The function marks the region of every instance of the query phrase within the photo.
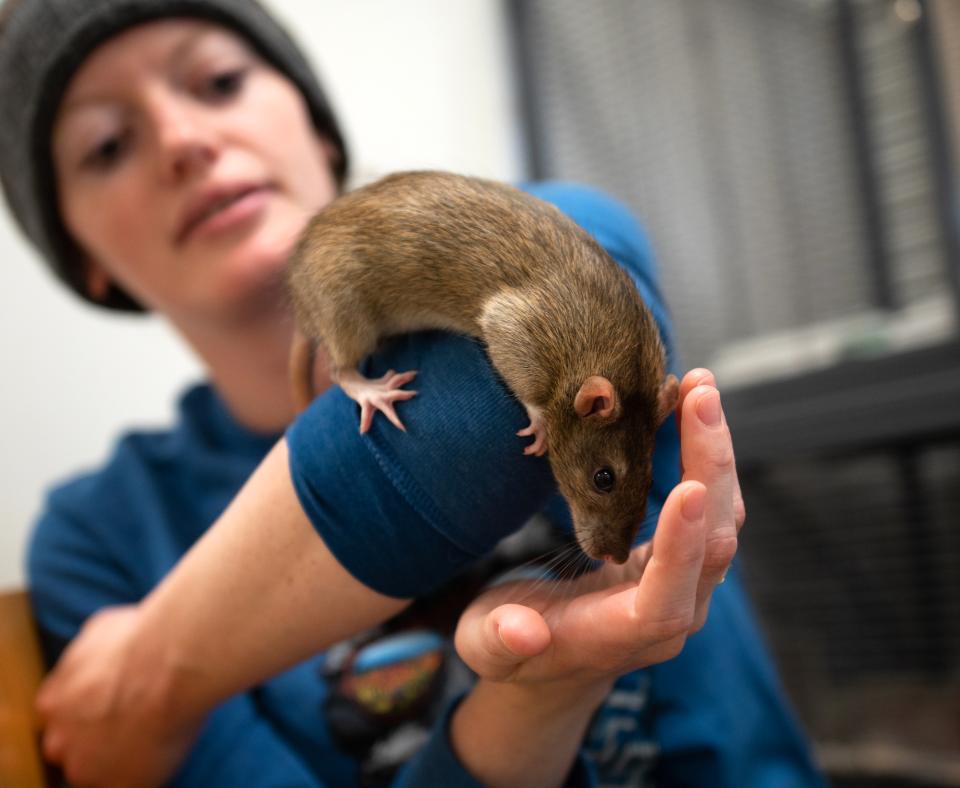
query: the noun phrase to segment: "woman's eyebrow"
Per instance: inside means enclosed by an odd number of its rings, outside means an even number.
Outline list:
[[[177,63],[185,58],[189,53],[198,43],[202,39],[220,32],[218,29],[210,27],[204,27],[195,31],[187,36],[172,49],[167,59],[167,65],[170,66]]]
[[[71,100],[62,104],[58,112],[59,116],[61,120],[76,112],[81,110],[89,106],[93,106],[104,103],[106,100],[102,97],[94,95]]]
[[[202,28],[189,34],[172,49],[166,59],[166,65],[170,67],[183,61],[196,46],[204,39],[219,32],[216,28]],[[88,105],[100,103],[104,100],[96,95],[87,97],[83,97],[66,102],[61,107],[62,116]]]

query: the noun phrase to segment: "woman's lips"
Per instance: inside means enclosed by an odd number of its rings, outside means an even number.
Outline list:
[[[273,190],[271,186],[265,185],[242,192],[225,202],[188,227],[179,239],[180,245],[192,239],[216,236],[234,230],[259,219],[266,207]]]

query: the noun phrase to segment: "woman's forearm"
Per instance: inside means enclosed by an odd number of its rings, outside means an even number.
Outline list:
[[[456,709],[450,725],[451,744],[462,764],[472,775],[486,786],[507,788],[518,785],[547,788],[562,785],[570,771],[593,714],[609,691],[610,683],[602,682],[589,685],[573,682],[513,683],[481,680]]]
[[[336,642],[387,619],[404,607],[407,602],[382,595],[357,582],[334,558],[302,510],[290,479],[286,442],[282,440],[271,451],[223,514],[141,605],[141,634],[130,660],[131,674],[153,671],[165,713],[188,720],[200,716],[221,701],[268,678]]]

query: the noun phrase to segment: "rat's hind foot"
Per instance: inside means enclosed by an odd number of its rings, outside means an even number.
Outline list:
[[[416,371],[397,373],[392,369],[378,379],[367,379],[356,370],[341,371],[337,376],[337,381],[345,393],[361,406],[360,433],[366,433],[372,424],[375,411],[380,410],[399,430],[406,431],[394,409],[394,402],[407,400],[417,395],[417,391],[400,389],[401,386],[411,381],[417,375]]]
[[[515,433],[520,437],[531,436],[535,436],[535,441],[524,448],[524,454],[529,455],[543,456],[547,450],[547,439],[546,426],[540,410],[531,406],[525,406],[527,413],[530,418],[531,422],[529,426]]]

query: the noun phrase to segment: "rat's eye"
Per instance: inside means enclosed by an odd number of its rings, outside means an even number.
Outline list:
[[[614,485],[615,479],[613,471],[609,468],[602,468],[595,473],[593,478],[594,484],[597,490],[604,493],[610,492]]]

